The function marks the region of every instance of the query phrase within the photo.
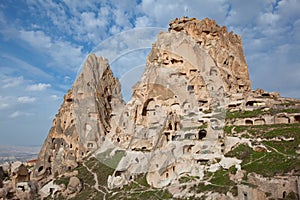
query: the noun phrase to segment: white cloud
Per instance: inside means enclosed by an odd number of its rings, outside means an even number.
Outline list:
[[[25,76],[33,78],[33,77],[37,77],[45,79],[51,79],[52,77],[47,73],[41,69],[28,63],[27,59],[26,61],[25,61],[18,58],[14,56],[9,55],[5,53],[4,53],[0,55],[0,57],[6,61],[10,61],[8,62],[13,66],[10,66],[10,74],[18,73],[22,72],[21,73]],[[22,77],[23,79],[23,76],[18,76],[20,77],[11,77],[14,79]],[[19,83],[24,83],[20,80],[21,82]]]
[[[144,27],[151,26],[152,23],[150,18],[146,16],[140,16],[142,17],[137,17],[135,23],[135,27]]]
[[[10,107],[10,104],[8,102],[10,101],[10,97],[8,97],[0,96],[0,110],[2,110]]]
[[[24,42],[25,41],[45,55],[49,54],[52,58],[52,62],[48,63],[49,66],[53,67],[64,66],[63,70],[69,69],[68,70],[76,71],[78,67],[82,61],[84,57],[84,53],[82,51],[82,46],[71,44],[70,42],[58,40],[54,40],[43,32],[41,31],[27,31],[23,30],[21,31],[20,32],[20,40],[21,38]]]
[[[59,96],[55,95],[51,95],[50,98],[55,101],[61,99]]]
[[[18,97],[17,101],[20,103],[32,103],[36,101],[36,98],[27,96],[20,96],[22,97]]]
[[[20,77],[2,77],[3,79],[1,81],[3,85],[2,88],[7,88],[16,87],[20,85],[24,82],[24,80],[23,76],[18,76]]]
[[[27,89],[29,91],[43,91],[52,86],[50,85],[52,84],[39,83],[37,84],[35,84],[27,86],[26,90]]]
[[[14,118],[27,116],[31,116],[34,114],[32,113],[23,112],[19,111],[16,111],[12,113],[9,115],[9,118]]]
[[[34,47],[35,47],[41,50],[45,48],[48,48],[52,46],[51,39],[50,37],[45,35],[44,32],[40,31],[29,31],[21,30],[20,33],[20,38],[27,42]]]

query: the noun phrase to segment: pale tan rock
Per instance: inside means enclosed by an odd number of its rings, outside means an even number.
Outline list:
[[[68,196],[69,195],[76,193],[79,193],[82,189],[82,184],[79,178],[75,177],[71,177],[67,186],[67,188],[65,192]]]
[[[82,159],[91,152],[95,151],[102,143],[109,132],[111,128],[110,124],[112,109],[115,106],[122,105],[119,80],[114,78],[106,59],[91,54],[87,59],[85,63],[82,71],[73,86],[64,97],[64,101],[56,117],[53,121],[52,127],[40,152],[38,160],[31,176],[33,180],[40,180],[40,184],[43,185],[49,179],[55,175],[58,175],[71,170],[75,168]]]

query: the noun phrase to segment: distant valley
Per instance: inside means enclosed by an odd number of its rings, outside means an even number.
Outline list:
[[[12,146],[0,145],[0,164],[1,164],[5,162],[24,161],[27,161],[32,159],[37,158],[37,156],[41,147],[39,146]]]

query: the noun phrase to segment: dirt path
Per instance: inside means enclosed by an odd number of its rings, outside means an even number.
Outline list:
[[[92,174],[93,174],[95,182],[94,186],[93,187],[99,192],[101,192],[104,196],[104,200],[106,199],[106,196],[107,192],[106,194],[107,190],[106,192],[100,189],[99,186],[97,174],[93,172],[89,167],[88,169],[88,167],[83,161],[83,166]]]

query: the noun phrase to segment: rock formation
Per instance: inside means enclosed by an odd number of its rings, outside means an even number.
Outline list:
[[[92,53],[87,59],[82,71],[78,78],[73,85],[73,88],[65,95],[63,103],[56,117],[53,121],[49,134],[41,150],[34,170],[32,174],[32,180],[50,179],[54,176],[71,170],[76,167],[78,163],[89,153],[97,149],[105,139],[111,128],[110,121],[112,109],[122,103],[120,91],[120,86],[118,79],[114,78],[112,72],[109,67],[107,60],[101,57],[97,57]]]
[[[205,178],[205,174],[235,168],[237,172],[232,179],[240,183],[244,173],[241,168],[242,158],[229,157],[225,155],[240,144],[248,144],[256,152],[269,152],[270,148],[246,138],[229,136],[224,133],[223,126],[242,125],[254,125],[300,123],[300,114],[296,112],[283,112],[271,113],[273,107],[277,109],[289,100],[280,97],[277,93],[269,93],[262,90],[252,91],[248,70],[242,46],[241,37],[232,33],[228,33],[225,27],[218,26],[214,20],[207,19],[201,20],[185,18],[175,19],[170,24],[169,31],[160,33],[147,59],[144,73],[140,81],[133,88],[132,98],[127,104],[122,100],[119,81],[114,77],[106,59],[92,54],[87,58],[81,73],[64,98],[64,102],[54,120],[48,136],[41,150],[34,170],[31,175],[31,180],[39,181],[41,186],[56,177],[74,169],[84,160],[92,156],[96,158],[102,163],[116,170],[108,177],[107,184],[109,189],[118,188],[130,183],[137,177],[145,173],[148,185],[157,188],[174,187],[169,188],[175,196],[188,195],[187,191],[176,189],[181,180],[187,177],[197,177],[198,183]],[[269,188],[258,192],[241,185],[238,196],[242,196],[246,191],[254,197],[263,196],[270,191]],[[256,116],[239,117],[226,115],[227,110],[234,112],[259,110],[260,114]],[[73,190],[78,192],[82,189],[79,179],[73,178],[66,191]],[[266,179],[251,178],[254,184],[261,184]],[[214,194],[212,199],[219,199],[225,195]],[[290,100],[294,106],[300,106],[294,100]],[[293,138],[281,138],[280,140],[293,140]],[[298,193],[294,187],[291,192]],[[230,132],[236,134],[234,128]],[[228,195],[233,198],[231,191]]]

